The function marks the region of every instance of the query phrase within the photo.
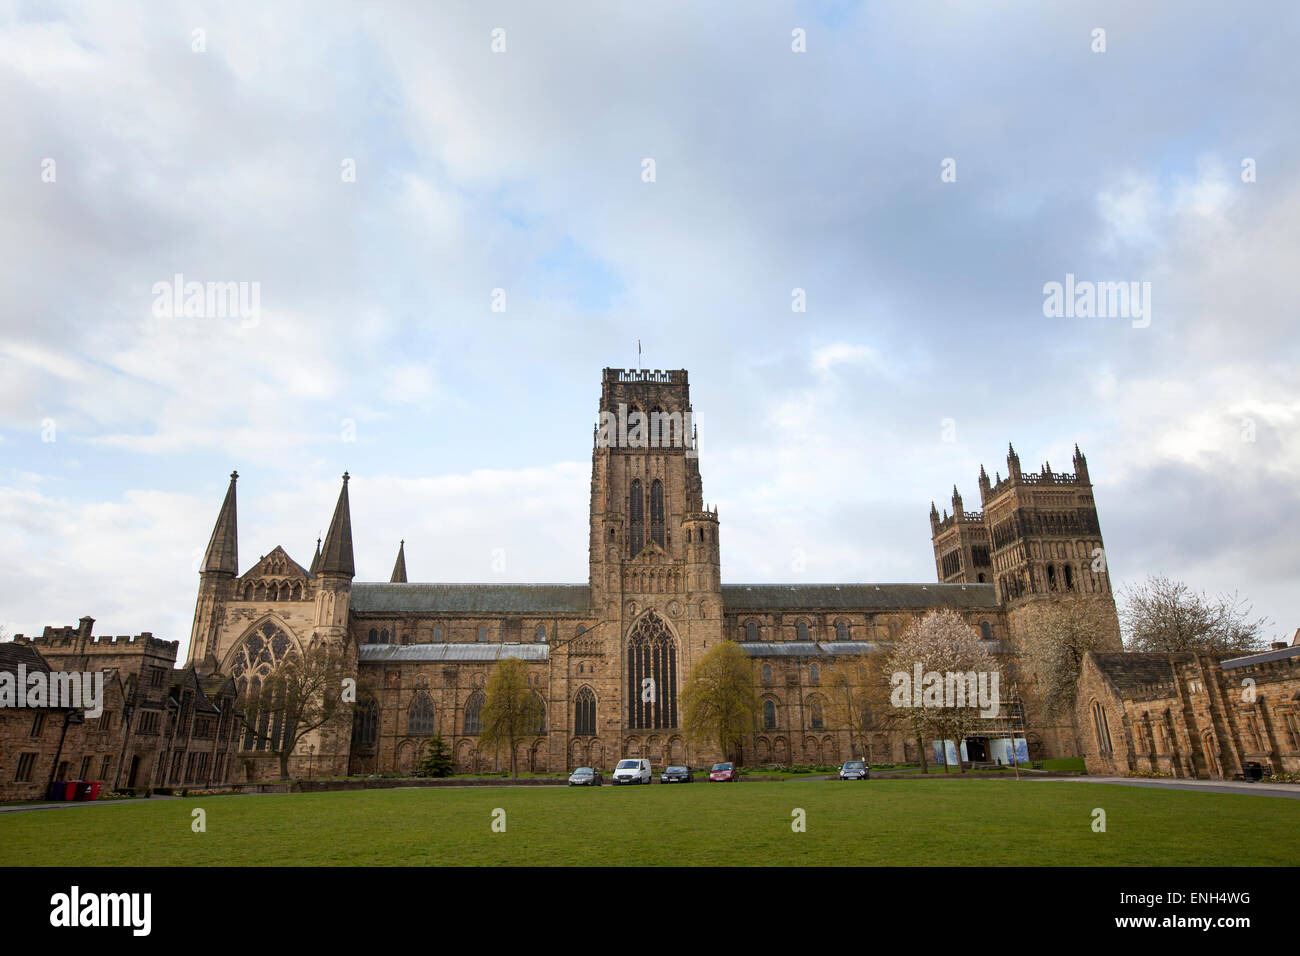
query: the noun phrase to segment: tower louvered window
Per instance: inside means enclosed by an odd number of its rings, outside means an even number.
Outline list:
[[[658,479],[652,481],[650,496],[650,517],[651,537],[655,544],[662,548],[665,546],[664,499],[663,483]]]
[[[632,480],[629,499],[630,543],[629,548],[630,556],[635,557],[644,546],[644,507],[642,483],[638,480]]]

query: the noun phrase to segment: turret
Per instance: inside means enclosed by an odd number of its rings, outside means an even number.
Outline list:
[[[1009,477],[1013,482],[1018,480],[1021,476],[1021,469],[1019,457],[1015,452],[1013,447],[1009,442],[1007,462],[1009,471]]]
[[[1074,449],[1073,464],[1077,481],[1084,483],[1090,483],[1088,472],[1086,459],[1079,449],[1077,442]]]
[[[962,499],[956,485],[954,484],[952,498],[953,512],[955,517],[960,520],[964,512]]]
[[[932,535],[937,534],[940,522],[938,510],[934,502],[932,500],[930,512],[930,523],[932,531]]]
[[[404,552],[404,538],[399,544],[399,550],[390,579],[390,583],[407,583],[407,573]]]
[[[238,472],[232,472],[226,493],[199,571],[200,580],[186,664],[200,666],[206,673],[215,670],[215,630],[222,617],[221,608],[224,601],[232,598],[234,581],[238,573],[236,487]]]
[[[346,643],[351,583],[355,575],[348,489],[349,475],[344,472],[343,483],[322,549],[317,572],[319,584],[315,614],[315,631],[312,642]]]
[[[991,485],[989,477],[982,463],[980,467],[979,484],[979,488],[981,500],[981,505],[983,508],[991,494]]]

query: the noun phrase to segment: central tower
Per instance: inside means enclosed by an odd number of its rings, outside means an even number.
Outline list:
[[[606,368],[603,373],[598,419],[594,429],[590,516],[589,579],[593,611],[599,615],[608,653],[618,662],[620,697],[616,728],[611,721],[626,754],[661,762],[688,759],[687,744],[681,731],[680,690],[696,660],[722,639],[718,517],[703,504],[696,432],[686,370],[647,371]]]

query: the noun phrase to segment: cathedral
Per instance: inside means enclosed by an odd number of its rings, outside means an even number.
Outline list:
[[[736,641],[752,661],[761,710],[752,735],[735,756],[747,763],[833,764],[856,755],[881,763],[917,759],[916,743],[886,729],[868,739],[869,754],[829,717],[825,669],[847,656],[880,654],[907,626],[932,609],[947,608],[961,615],[997,656],[1013,655],[1020,608],[1069,592],[1094,596],[1115,612],[1086,462],[1076,448],[1074,474],[1024,473],[1012,449],[1006,476],[991,482],[981,470],[982,512],[966,512],[954,487],[952,515],[930,514],[938,584],[722,584],[720,516],[705,503],[686,370],[603,371],[591,469],[588,581],[574,584],[442,584],[408,582],[403,542],[388,582],[356,581],[347,474],[325,538],[306,567],[278,546],[241,574],[238,560],[236,479],[233,473],[202,564],[187,665],[204,679],[227,678],[242,688],[266,675],[294,650],[323,643],[343,648],[363,690],[350,731],[318,735],[295,750],[291,771],[331,775],[404,773],[416,768],[429,736],[442,734],[462,772],[508,765],[508,757],[477,748],[487,673],[503,657],[522,660],[546,715],[532,736],[517,745],[520,768],[548,772],[583,765],[606,767],[621,756],[646,757],[656,766],[720,759],[689,741],[682,730],[681,689],[697,659],[722,640]],[[1072,727],[1024,726],[1031,757],[1072,755],[1077,747]],[[249,740],[231,773],[252,780],[276,775],[273,742]],[[648,701],[640,691],[650,683],[659,690]]]

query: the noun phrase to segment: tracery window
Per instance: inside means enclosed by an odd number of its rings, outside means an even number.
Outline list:
[[[677,644],[665,621],[654,613],[649,613],[638,621],[630,633],[628,643],[628,698],[630,705],[629,727],[636,729],[660,729],[677,727]]]
[[[432,700],[426,692],[420,691],[412,701],[408,711],[408,734],[417,735],[429,735],[435,733],[436,713]]]
[[[352,742],[354,746],[367,747],[373,746],[377,740],[378,722],[378,704],[372,697],[354,712]]]
[[[650,515],[651,537],[655,544],[662,548],[665,544],[664,501],[663,484],[658,478],[651,483],[650,502]]]
[[[575,697],[574,734],[580,736],[594,736],[596,732],[596,703],[595,696],[590,688],[584,686]]]
[[[469,735],[476,735],[482,732],[482,709],[485,702],[485,695],[480,691],[476,690],[470,697],[465,705],[464,722],[464,734]]]

